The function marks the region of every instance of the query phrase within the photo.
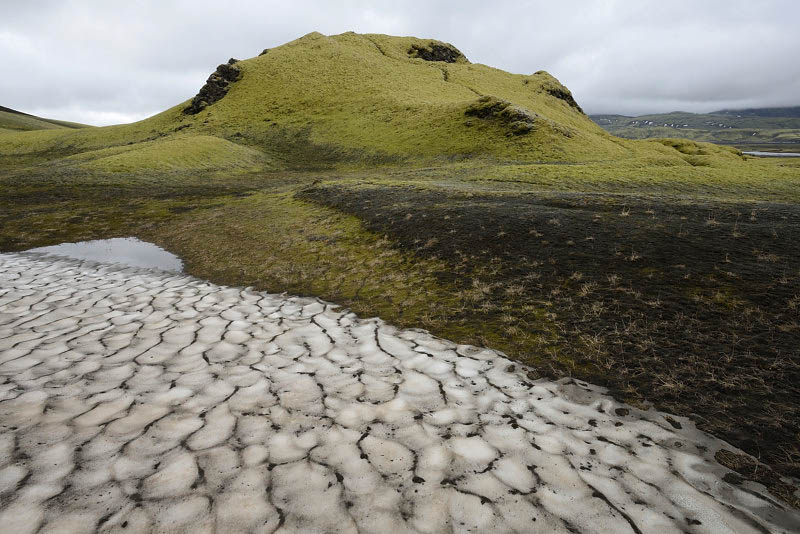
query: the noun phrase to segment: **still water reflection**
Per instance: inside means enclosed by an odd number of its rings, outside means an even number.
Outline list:
[[[132,238],[118,238],[68,243],[31,249],[27,252],[33,252],[59,255],[82,260],[89,260],[106,263],[117,263],[136,267],[151,268],[169,271],[179,272],[183,271],[183,262],[175,255],[151,243],[146,242]]]

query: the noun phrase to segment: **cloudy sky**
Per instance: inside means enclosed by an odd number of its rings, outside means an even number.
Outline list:
[[[247,58],[312,31],[333,34],[349,31],[430,37],[454,43],[471,60],[521,74],[546,69],[566,84],[588,112],[637,114],[678,110],[701,112],[734,107],[800,105],[800,1],[794,0],[637,0],[421,1],[417,2],[341,0],[320,1],[234,0],[1,0],[0,49],[4,71],[0,81],[0,105],[43,116],[100,125],[139,120],[193,96],[215,66],[231,57]]]

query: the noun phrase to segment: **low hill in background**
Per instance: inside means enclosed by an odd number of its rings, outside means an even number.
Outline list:
[[[646,115],[631,117],[622,115],[606,114],[591,115],[592,120],[609,132],[621,137],[632,139],[641,139],[671,137],[678,137],[698,141],[729,145],[744,149],[765,149],[779,151],[797,151],[800,146],[800,106],[786,108],[768,108],[737,110],[721,110],[706,114],[680,112]]]
[[[58,129],[72,129],[85,128],[90,127],[87,125],[71,122],[42,118],[5,107],[0,106],[0,133],[6,132],[39,130]]]
[[[715,111],[710,114],[717,115],[727,115],[737,117],[783,117],[800,118],[800,106],[796,106],[794,107],[755,108],[724,110]]]

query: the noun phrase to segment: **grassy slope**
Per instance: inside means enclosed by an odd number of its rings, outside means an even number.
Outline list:
[[[0,133],[4,133],[18,131],[24,131],[54,129],[75,129],[88,127],[87,125],[71,122],[42,118],[20,112],[0,106]]]
[[[799,277],[790,248],[779,245],[791,238],[792,218],[771,227],[778,237],[763,241],[755,232],[731,245],[731,262],[745,254],[742,279],[720,279],[720,272],[736,274],[735,264],[687,265],[693,276],[663,283],[656,260],[659,247],[676,247],[671,256],[703,257],[706,246],[720,240],[705,229],[725,228],[726,240],[741,233],[738,213],[786,213],[789,218],[800,201],[800,163],[742,158],[734,149],[676,139],[633,141],[615,138],[546,89],[562,89],[548,74],[516,75],[465,62],[451,64],[408,58],[407,49],[418,39],[348,34],[330,37],[313,34],[240,63],[243,74],[224,98],[193,117],[181,113],[188,101],[134,124],[79,130],[48,130],[0,134],[0,250],[18,250],[66,241],[132,235],[152,240],[182,255],[191,273],[224,283],[319,296],[403,326],[420,326],[458,341],[488,344],[551,375],[569,374],[607,384],[632,402],[654,398],[662,408],[698,416],[703,427],[758,455],[783,473],[800,474],[796,394],[730,390],[697,400],[724,377],[736,384],[750,380],[749,370],[704,344],[682,344],[684,325],[667,314],[656,320],[625,317],[659,302],[677,303],[682,317],[715,317],[715,342],[723,344],[739,334],[738,325],[761,305],[747,299],[766,298],[772,305],[756,324],[752,350],[758,352],[763,335],[791,337],[800,307],[790,308]],[[464,111],[482,95],[495,95],[540,116],[529,135],[511,136],[502,121],[467,117]],[[666,338],[695,360],[672,359],[662,370],[646,340]],[[798,358],[792,352],[757,376],[760,382],[786,382],[797,370],[781,366]],[[629,325],[624,330],[595,324],[603,309]],[[750,295],[749,276],[781,284]],[[759,437],[771,419],[784,430]],[[707,223],[717,213],[730,214],[730,221]],[[589,258],[586,264],[573,269],[576,256]],[[674,375],[695,376],[702,388],[689,380]],[[664,391],[663,383],[683,385]],[[791,491],[776,489],[788,501]]]
[[[425,41],[373,35],[345,34],[333,37],[312,34],[271,51],[265,55],[240,63],[244,75],[224,99],[188,121],[227,135],[240,131],[251,142],[270,141],[268,130],[308,131],[312,141],[321,145],[332,145],[343,151],[345,160],[348,151],[398,157],[438,157],[444,155],[481,154],[504,158],[573,160],[583,157],[612,157],[625,151],[586,118],[556,98],[539,93],[540,79],[550,82],[549,76],[529,77],[510,74],[483,66],[464,63],[448,64],[409,58],[406,52],[412,43]],[[572,140],[554,131],[546,121],[532,135],[508,138],[504,128],[491,122],[472,121],[473,127],[467,126],[466,108],[479,97],[478,93],[499,95],[552,121],[574,130],[578,135]]]
[[[84,152],[65,158],[71,162],[80,162],[80,167],[89,171],[114,172],[163,171],[188,172],[217,169],[231,172],[241,169],[253,170],[268,167],[268,161],[264,154],[254,149],[242,146],[214,136],[199,135],[201,136],[179,136],[157,141],[147,141],[134,144]]]

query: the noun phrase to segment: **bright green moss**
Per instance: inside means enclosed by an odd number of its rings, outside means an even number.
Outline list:
[[[84,169],[110,172],[163,171],[198,171],[218,169],[231,170],[264,168],[267,164],[266,157],[261,152],[213,136],[185,136],[81,153],[67,159],[83,162],[79,165]]]
[[[86,125],[71,122],[48,119],[12,111],[4,111],[9,108],[0,108],[0,133],[8,132],[55,129],[69,129],[86,128]]]

